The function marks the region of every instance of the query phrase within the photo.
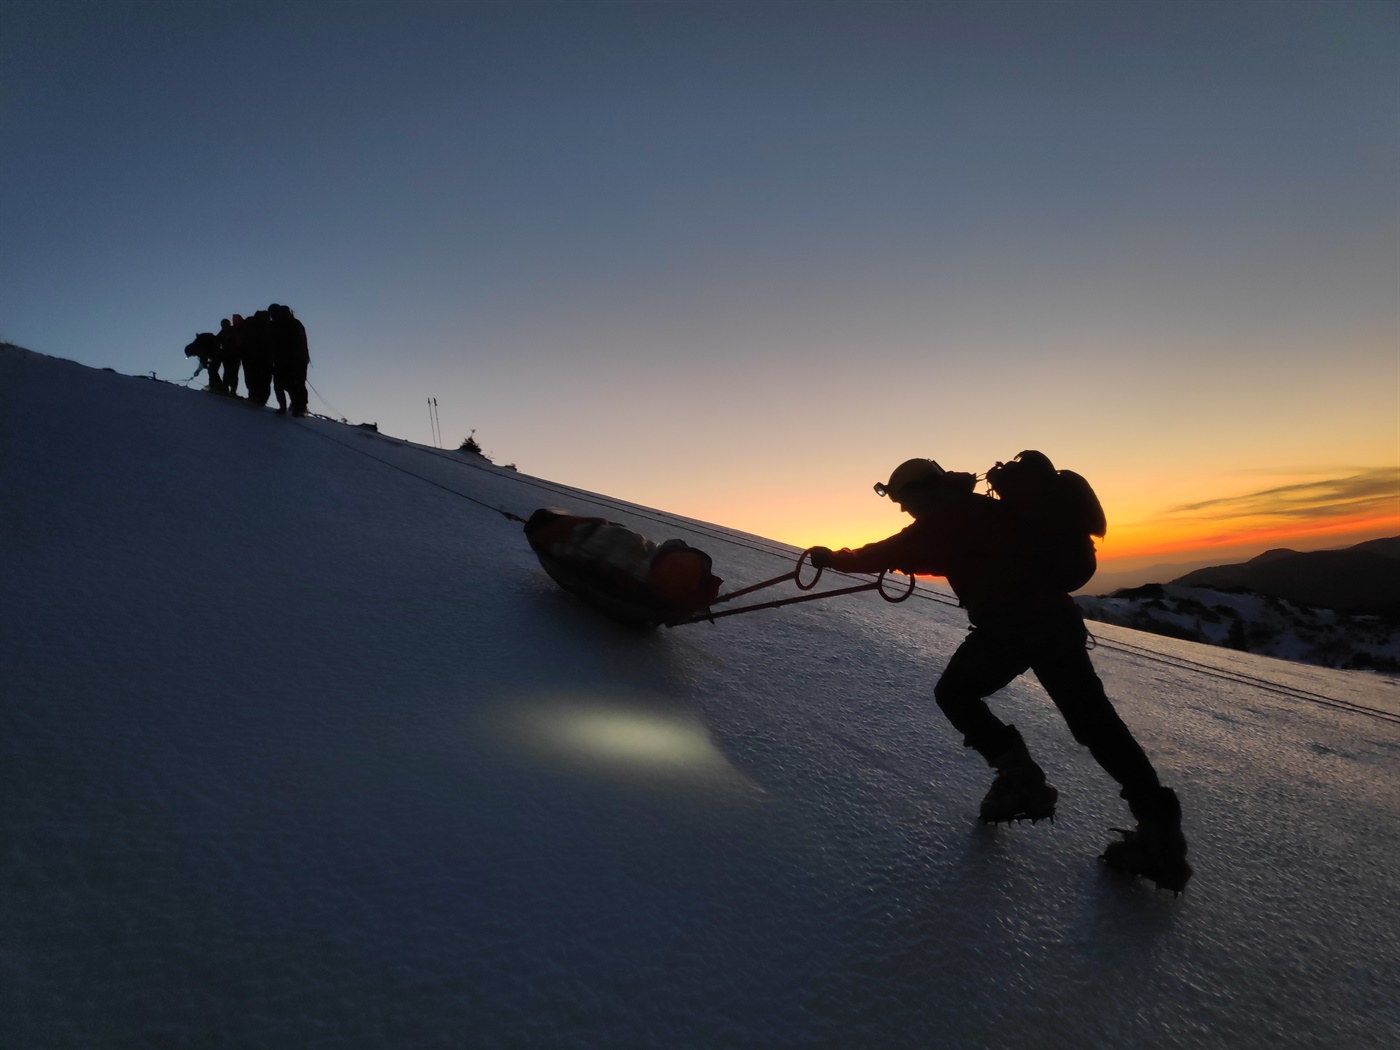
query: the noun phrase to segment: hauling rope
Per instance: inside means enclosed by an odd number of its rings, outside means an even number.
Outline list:
[[[526,537],[544,569],[560,586],[599,611],[624,624],[650,629],[661,625],[673,627],[771,608],[876,589],[887,602],[902,602],[914,592],[915,580],[910,575],[908,590],[889,595],[884,589],[885,571],[873,582],[716,611],[710,607],[792,580],[801,591],[812,591],[823,573],[819,567],[810,581],[803,584],[801,574],[811,551],[802,552],[793,571],[722,595],[718,591],[723,581],[714,574],[711,556],[676,538],[658,544],[621,525],[599,517],[578,516],[556,508],[540,508],[524,523]]]
[[[1400,717],[1389,711],[1283,684],[1238,670],[1213,667],[1203,663],[1139,647],[1124,641],[1098,639],[1098,647],[1137,659],[1151,661],[1182,672],[1210,676],[1245,685],[1289,699],[1318,706],[1324,706],[1392,723],[1400,721]],[[527,486],[614,507],[633,515],[668,524],[662,517],[654,517],[635,505],[575,488],[527,476],[489,470],[492,474]],[[525,519],[502,507],[492,505],[426,476],[339,440],[317,429],[305,427],[308,432],[415,478],[513,521],[523,523]],[[714,539],[765,555],[788,557],[790,552],[777,546],[757,543],[752,537],[741,538],[716,531],[710,533]],[[911,576],[911,596],[940,605],[956,606],[957,602],[930,591],[914,589]],[[453,458],[454,465],[485,471],[491,468]],[[442,451],[416,447],[417,452],[444,459],[450,458]],[[686,528],[705,531],[706,526],[690,523]],[[716,603],[731,599],[741,591],[716,599]],[[698,619],[717,618],[722,614],[716,612],[713,617],[699,616]],[[781,581],[792,577],[788,574],[774,579]],[[810,562],[811,548],[805,554]]]

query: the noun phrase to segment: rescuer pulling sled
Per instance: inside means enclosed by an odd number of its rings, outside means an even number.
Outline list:
[[[1127,875],[1145,877],[1179,894],[1192,876],[1176,793],[1162,785],[1150,760],[1115,710],[1087,654],[1088,630],[1069,592],[1087,583],[1097,567],[1094,540],[1107,532],[1103,511],[1088,482],[1074,472],[1056,470],[1044,453],[1030,449],[986,472],[990,494],[976,494],[976,475],[947,471],[930,459],[908,459],[874,489],[915,519],[903,532],[855,550],[814,547],[802,552],[793,571],[722,596],[707,555],[676,539],[659,546],[618,524],[544,508],[526,522],[525,533],[546,571],[563,586],[613,618],[649,627],[674,626],[876,588],[887,601],[902,601],[913,592],[915,573],[945,577],[968,615],[972,629],[942,671],[933,689],[934,699],[964,739],[997,773],[978,814],[987,823],[1053,818],[1058,795],[1016,728],[997,719],[984,701],[1027,670],[1035,673],[1077,739],[1117,783],[1138,825],[1102,852],[1104,864]],[[825,567],[851,573],[880,573],[876,582],[713,612],[711,606],[792,579],[800,590],[812,590]],[[909,591],[889,596],[882,588],[887,571],[907,574]],[[809,583],[799,577],[808,562],[817,572]]]
[[[1162,785],[1152,762],[1113,707],[1087,653],[1088,630],[1070,592],[1086,585],[1096,569],[1095,538],[1106,535],[1107,520],[1090,484],[1079,474],[1058,469],[1038,450],[1027,450],[985,472],[990,493],[976,493],[977,475],[946,470],[930,458],[907,459],[873,489],[915,520],[896,535],[850,550],[811,549],[812,564],[850,572],[871,572],[888,567],[946,578],[967,613],[971,629],[940,673],[932,689],[935,701],[968,747],[976,751],[997,774],[978,812],[987,824],[1053,817],[1059,794],[1030,754],[1019,730],[997,718],[985,701],[1025,672],[1034,673],[1078,741],[1116,782],[1138,825],[1101,853],[1106,866],[1180,893],[1192,875],[1176,792]]]

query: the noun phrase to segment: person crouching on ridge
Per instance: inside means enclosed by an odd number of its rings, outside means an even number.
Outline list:
[[[186,346],[184,353],[187,358],[197,358],[200,367],[196,369],[196,375],[202,370],[208,375],[208,388],[211,393],[226,395],[233,393],[225,383],[222,372],[223,360],[219,337],[212,332],[202,332],[197,334],[194,340]],[[234,379],[236,385],[236,375]]]
[[[910,459],[895,469],[888,482],[874,486],[915,520],[897,535],[851,550],[811,549],[812,565],[847,572],[899,571],[945,577],[969,616],[970,632],[951,658],[933,691],[937,704],[965,741],[997,771],[980,809],[981,820],[992,823],[1053,817],[1058,793],[1030,754],[1019,731],[995,717],[984,699],[1031,669],[1064,717],[1074,737],[1121,786],[1121,791],[1139,825],[1105,850],[1102,858],[1114,868],[1150,879],[1179,893],[1191,876],[1177,795],[1162,785],[1148,757],[1110,703],[1086,651],[1088,631],[1057,567],[1045,564],[1044,548],[1029,519],[1004,500],[974,492],[975,475],[946,471],[931,459]]]

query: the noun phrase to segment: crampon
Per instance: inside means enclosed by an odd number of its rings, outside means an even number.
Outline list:
[[[1152,880],[1158,889],[1168,889],[1179,896],[1192,876],[1193,870],[1185,858],[1186,844],[1179,832],[1174,836],[1155,836],[1136,830],[1112,828],[1123,836],[1123,841],[1110,843],[1100,857],[1110,867],[1129,876],[1142,877]]]
[[[1039,783],[1017,782],[1004,776],[999,776],[981,804],[979,816],[984,824],[998,824],[1030,820],[1033,824],[1042,819],[1054,820],[1056,803],[1058,795],[1057,789],[1040,779]]]

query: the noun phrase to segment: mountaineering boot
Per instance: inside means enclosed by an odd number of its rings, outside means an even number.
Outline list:
[[[1192,867],[1186,862],[1187,844],[1181,829],[1181,812],[1179,800],[1173,790],[1159,787],[1149,794],[1130,799],[1130,807],[1139,821],[1135,830],[1116,829],[1124,838],[1107,846],[1101,858],[1112,868],[1133,876],[1141,876],[1153,880],[1158,888],[1167,888],[1180,895],[1192,875]]]
[[[1008,747],[990,762],[998,773],[980,807],[980,819],[985,823],[999,823],[1029,819],[1034,822],[1044,818],[1053,819],[1058,790],[1047,783],[1044,772],[1030,756],[1023,740],[1013,726],[1008,726]]]

